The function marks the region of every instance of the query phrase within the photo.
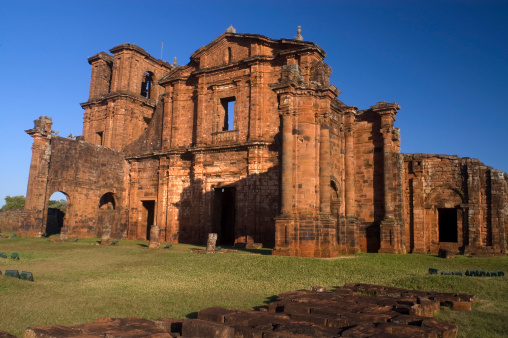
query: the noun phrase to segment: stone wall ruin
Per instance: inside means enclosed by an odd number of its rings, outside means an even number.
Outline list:
[[[152,224],[160,228],[159,241],[206,244],[208,233],[218,233],[218,245],[259,243],[272,248],[275,255],[326,257],[359,252],[405,253],[410,252],[437,253],[440,248],[467,253],[506,253],[506,235],[508,196],[507,175],[475,160],[450,156],[400,153],[400,131],[393,126],[400,107],[395,103],[380,102],[363,111],[338,100],[340,92],[329,80],[331,69],[324,61],[326,54],[317,44],[297,39],[275,40],[255,34],[238,34],[230,30],[195,52],[187,65],[172,65],[151,56],[137,45],[123,44],[89,58],[92,70],[89,100],[81,105],[84,110],[83,135],[75,140],[51,135],[51,118],[42,117],[35,121],[35,127],[27,132],[34,140],[26,207],[19,232],[36,236],[45,232],[49,196],[56,191],[63,191],[70,201],[62,230],[64,236],[96,237],[107,227],[114,238],[148,239]]]

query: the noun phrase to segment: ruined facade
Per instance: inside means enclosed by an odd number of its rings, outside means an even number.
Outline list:
[[[56,136],[51,132],[52,120],[42,116],[28,132],[34,140],[25,211],[19,231],[36,237],[46,230],[49,196],[58,190],[68,197],[67,211],[61,231],[62,236],[96,237],[107,231],[117,238],[148,239],[151,225],[161,228],[160,241],[205,244],[209,232],[217,233],[220,246],[255,242],[274,249],[272,254],[320,257],[359,252],[437,252],[441,247],[457,251],[506,253],[505,229],[508,223],[508,180],[506,175],[475,160],[448,156],[400,153],[400,132],[393,124],[400,107],[395,103],[380,102],[363,111],[337,100],[340,90],[329,83],[331,68],[324,62],[325,52],[317,45],[299,38],[275,40],[252,34],[239,34],[229,30],[192,54],[188,65],[176,66],[154,58],[136,45],[123,44],[89,58],[92,70],[89,100],[81,105],[84,110],[83,136],[73,139]]]

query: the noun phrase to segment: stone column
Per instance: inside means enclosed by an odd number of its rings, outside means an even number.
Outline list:
[[[205,136],[204,138],[205,130],[204,123],[205,119],[204,114],[205,116],[205,103],[208,98],[207,95],[206,86],[202,83],[205,79],[202,77],[199,78],[200,83],[197,89],[198,94],[197,95],[197,110],[196,129],[196,133],[193,138],[193,142],[196,146],[200,146],[204,145],[205,141]]]
[[[330,138],[329,125],[329,114],[327,113],[321,118],[320,135],[319,172],[320,192],[320,212],[323,214],[330,214],[331,211],[330,206],[331,190],[330,192],[331,172]]]
[[[396,103],[380,102],[370,108],[380,115],[381,123],[381,128],[380,132],[383,139],[383,169],[384,173],[383,178],[384,214],[384,218],[380,225],[380,247],[379,252],[384,253],[402,253],[401,242],[401,233],[399,221],[394,218],[394,208],[393,193],[396,183],[393,173],[393,168],[395,165],[393,147],[393,124],[395,120],[395,115],[400,108]]]
[[[26,131],[26,133],[33,137],[32,153],[26,199],[25,204],[25,209],[30,210],[36,210],[45,208],[44,204],[45,200],[46,188],[48,176],[49,164],[51,154],[51,150],[50,146],[52,118],[43,116],[34,121],[34,128]]]
[[[24,236],[39,237],[45,230],[47,214],[46,199],[49,169],[49,165],[51,157],[51,146],[50,141],[52,136],[51,133],[52,120],[50,117],[42,116],[34,121],[34,128],[24,131],[33,138],[32,153],[25,205],[26,212],[20,222],[19,233],[23,233]]]
[[[167,201],[168,194],[168,190],[169,174],[168,169],[169,165],[169,161],[167,157],[161,157],[159,160],[158,181],[157,200],[160,203],[157,203],[157,223],[160,224],[160,229],[161,233],[164,233],[160,236],[167,242],[167,213],[168,199]]]
[[[393,171],[392,169],[394,165],[393,161],[392,140],[393,122],[395,118],[393,111],[382,112],[381,119],[381,132],[383,139],[383,169],[384,173],[383,178],[383,187],[384,203],[385,219],[394,219],[394,207],[392,195],[393,179]]]
[[[481,247],[481,234],[480,230],[481,218],[481,205],[480,190],[481,188],[479,166],[471,160],[467,162],[467,194],[469,207],[468,214],[468,244],[465,248],[465,253],[469,253],[474,252]]]
[[[163,112],[162,129],[162,139],[161,143],[162,149],[167,149],[171,148],[172,122],[173,124],[173,113],[172,90],[172,86],[166,87],[167,92],[163,94],[161,99],[164,100]]]
[[[354,109],[349,109],[345,112],[344,119],[345,145],[345,209],[346,217],[355,217],[355,183],[354,185],[355,167],[354,140],[355,126],[354,127],[356,113]]]
[[[289,111],[281,112],[282,120],[282,166],[281,199],[281,214],[286,215],[292,212],[293,188],[292,189],[293,173],[293,137],[292,133],[293,123],[293,117]]]
[[[494,251],[506,254],[507,250],[506,245],[505,221],[506,203],[506,192],[504,188],[504,173],[500,170],[491,170],[490,174],[491,176],[491,210],[492,214],[491,218],[492,228],[492,246]]]
[[[344,205],[345,218],[340,219],[338,223],[339,228],[338,235],[339,233],[338,242],[340,252],[344,254],[356,253],[358,251],[357,244],[357,235],[358,221],[356,215],[355,190],[355,141],[354,143],[355,131],[356,107],[349,107],[344,113],[343,127],[344,133],[344,169],[345,173],[344,194]]]

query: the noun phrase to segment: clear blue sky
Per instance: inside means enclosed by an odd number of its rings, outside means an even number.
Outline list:
[[[508,91],[508,1],[485,0],[481,1],[386,0],[316,1],[182,1],[128,1],[86,0],[46,1],[4,0],[0,7],[0,117],[0,206],[6,195],[25,195],[31,155],[32,138],[23,131],[33,127],[33,121],[42,115],[53,117],[53,130],[59,130],[60,136],[81,135],[83,111],[78,103],[87,101],[91,69],[85,58],[125,42],[137,44],[155,57],[160,58],[162,40],[164,40],[163,59],[171,63],[176,55],[179,64],[187,63],[191,53],[220,35],[232,24],[238,32],[260,34],[274,39],[295,37],[298,24],[305,40],[315,42],[327,52],[326,61],[332,68],[331,82],[343,92],[338,98],[347,104],[365,109],[379,101],[397,102],[401,107],[395,124],[401,128],[402,152],[448,154],[478,158],[487,165],[508,172],[508,113],[506,96]]]

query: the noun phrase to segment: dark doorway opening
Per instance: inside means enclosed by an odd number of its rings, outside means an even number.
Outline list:
[[[235,239],[235,198],[236,193],[235,188],[216,188],[214,198],[214,219],[215,223],[214,229],[217,233],[218,237],[218,244],[223,245],[234,245]]]
[[[457,208],[439,208],[438,211],[439,233],[439,242],[457,242],[458,235],[457,234],[458,230],[457,223]]]
[[[142,204],[145,210],[144,209],[144,214],[146,218],[146,239],[150,239],[150,230],[152,225],[154,225],[155,206],[155,202],[154,200],[150,200],[148,201],[142,201]]]
[[[48,208],[46,231],[46,235],[60,234],[63,225],[65,213],[61,210],[57,208]]]
[[[46,235],[60,234],[61,230],[64,226],[65,218],[65,212],[66,214],[68,200],[67,195],[61,192],[54,192],[50,197],[47,209],[46,229],[45,230]]]

